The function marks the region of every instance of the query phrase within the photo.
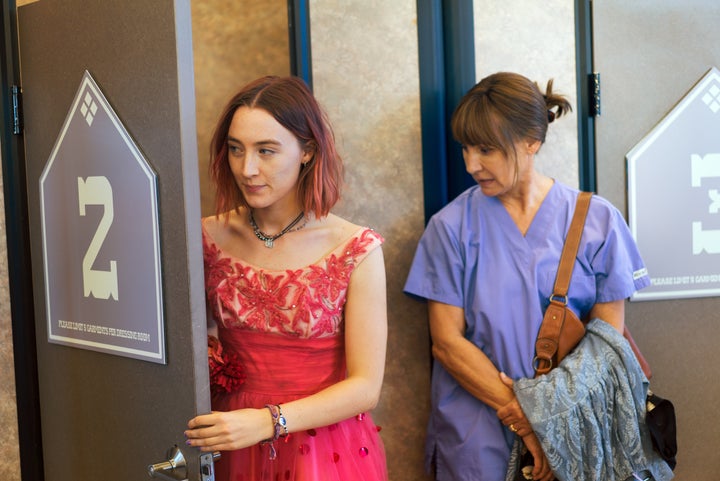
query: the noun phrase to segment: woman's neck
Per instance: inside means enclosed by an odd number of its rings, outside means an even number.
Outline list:
[[[537,209],[544,199],[554,183],[553,179],[544,175],[534,171],[529,178],[519,180],[515,188],[500,197],[499,195],[499,199],[509,211],[511,209],[520,212],[531,212]]]
[[[302,213],[302,209],[298,202],[282,205],[274,204],[267,207],[256,209],[248,208],[250,214],[251,212],[254,221],[260,230],[268,234],[275,234],[281,231],[286,227]]]
[[[499,198],[520,231],[525,235],[541,205],[554,183],[553,179],[542,174],[535,172],[529,181],[519,183],[516,188]]]

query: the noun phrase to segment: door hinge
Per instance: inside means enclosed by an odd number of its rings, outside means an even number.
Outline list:
[[[12,106],[12,111],[13,125],[12,129],[14,135],[20,135],[23,133],[22,110],[22,97],[21,88],[14,84],[11,88]]]
[[[601,114],[601,100],[600,77],[600,73],[595,72],[588,75],[589,85],[589,96],[590,116],[595,117],[599,117]]]

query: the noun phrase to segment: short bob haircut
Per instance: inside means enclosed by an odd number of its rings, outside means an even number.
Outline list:
[[[297,195],[304,213],[313,213],[318,218],[325,217],[340,198],[343,176],[342,160],[336,151],[334,135],[325,113],[304,81],[297,77],[286,77],[266,76],[253,81],[242,88],[227,104],[216,126],[210,146],[211,159],[209,168],[210,176],[216,187],[216,215],[226,214],[243,206],[247,207],[247,203],[238,186],[229,165],[227,140],[230,126],[236,111],[240,106],[265,110],[281,125],[297,138],[302,150],[313,154],[307,164],[301,167],[297,185]]]
[[[484,78],[464,95],[454,112],[451,121],[451,128],[454,138],[465,146],[486,146],[498,149],[509,158],[513,159],[517,162],[515,144],[524,140],[537,140],[544,144],[549,122],[571,110],[571,106],[564,96],[552,92],[552,79],[548,82],[545,95],[541,93],[537,84],[519,74],[507,72],[499,72]]]

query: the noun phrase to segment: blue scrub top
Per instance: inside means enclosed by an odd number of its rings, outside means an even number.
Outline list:
[[[498,198],[484,196],[479,186],[471,187],[432,217],[421,239],[404,289],[407,294],[463,308],[466,320],[465,337],[481,349],[497,368],[514,379],[533,376],[532,362],[536,336],[551,294],[563,244],[574,212],[578,191],[556,182],[547,195],[524,237]],[[432,379],[432,410],[427,433],[426,464],[435,461],[438,480],[496,481],[504,478],[514,435],[500,423],[494,410],[465,391],[439,363],[434,362]],[[649,285],[650,281],[636,245],[620,212],[605,199],[593,195],[569,288],[569,306],[582,319],[596,302],[608,302],[627,298],[637,290]]]

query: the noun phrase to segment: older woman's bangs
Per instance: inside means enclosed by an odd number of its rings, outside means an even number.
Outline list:
[[[502,130],[499,125],[499,118],[493,111],[486,98],[477,98],[473,101],[467,102],[458,108],[453,116],[451,127],[454,138],[463,145],[470,146],[484,146],[496,148],[505,151],[505,136],[502,135]]]

